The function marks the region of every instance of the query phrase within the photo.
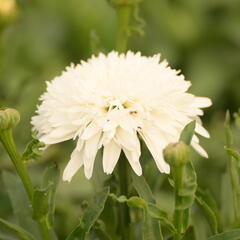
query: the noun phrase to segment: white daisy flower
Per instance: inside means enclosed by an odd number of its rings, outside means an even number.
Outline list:
[[[205,137],[209,137],[208,133],[202,126],[199,116],[204,114],[201,109],[210,106],[211,102],[209,98],[198,97],[186,92],[191,85],[190,81],[185,81],[183,76],[178,71],[171,69],[166,61],[160,62],[160,54],[149,58],[130,51],[126,54],[119,54],[115,51],[105,55],[94,56],[86,62],[82,62],[76,66],[72,65],[58,77],[47,83],[47,91],[40,97],[41,103],[38,107],[36,116],[31,119],[34,129],[38,131],[40,140],[48,145],[57,143],[72,139],[77,139],[76,146],[66,167],[63,174],[63,179],[69,182],[82,165],[87,178],[91,178],[95,159],[98,149],[103,148],[103,168],[105,173],[112,174],[122,150],[137,176],[143,174],[139,159],[141,152],[139,138],[142,138],[153,157],[160,172],[169,174],[170,168],[163,158],[163,149],[170,143],[178,141],[181,132],[185,125],[194,119],[197,121],[196,132]],[[191,144],[203,157],[207,157],[207,153],[200,147],[198,138],[195,134]]]

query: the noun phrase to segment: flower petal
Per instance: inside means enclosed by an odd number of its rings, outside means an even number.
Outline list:
[[[130,151],[126,149],[123,149],[124,152],[126,157],[128,160],[131,166],[134,171],[138,176],[142,175],[142,168],[140,164],[139,159],[140,155],[135,151]],[[118,163],[121,164],[121,162]]]
[[[98,125],[93,121],[86,127],[86,128],[81,136],[81,139],[86,140],[88,140],[90,138],[98,132],[99,132],[100,129]]]
[[[83,160],[84,166],[84,170],[86,178],[90,179],[92,175],[93,170],[94,162],[97,152],[99,148],[99,143],[101,135],[101,132],[99,132],[96,134],[91,138],[86,141],[85,140],[84,151],[83,149],[84,153]]]
[[[104,146],[103,155],[103,169],[105,173],[110,174],[113,172],[114,167],[115,167],[120,155],[121,151],[121,147],[112,140],[107,144]]]
[[[191,144],[192,146],[202,157],[207,158],[208,158],[208,155],[206,151],[196,142],[191,141],[193,142]]]
[[[66,167],[64,170],[63,175],[63,181],[66,181],[70,182],[75,173],[76,173],[83,164],[83,160],[82,155],[83,151],[79,151],[76,149],[72,152],[71,157],[71,158]]]
[[[157,137],[156,133],[152,132],[148,131],[141,131],[140,134],[142,137],[152,155],[156,163],[158,168],[159,168],[160,172],[167,173],[167,174],[170,173],[170,167],[165,161],[163,157],[162,152],[164,148],[167,144],[161,139],[161,135],[158,135]],[[158,130],[154,131],[156,132]]]
[[[130,132],[123,129],[119,127],[116,132],[115,138],[117,143],[123,147],[124,148],[130,151],[135,151],[140,155],[141,150],[140,149],[140,144],[139,140],[135,131]]]

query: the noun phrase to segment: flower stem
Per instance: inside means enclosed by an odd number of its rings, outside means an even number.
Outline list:
[[[29,175],[25,165],[21,158],[21,157],[16,147],[14,140],[13,139],[12,132],[11,128],[6,130],[0,132],[0,140],[5,148],[9,156],[12,161],[19,176],[23,184],[27,194],[30,202],[32,203],[33,199],[34,189]],[[39,229],[41,233],[42,237],[43,240],[50,240],[49,230],[46,221],[38,221]]]
[[[122,154],[121,155],[120,160],[118,166],[118,174],[120,190],[120,194],[125,196],[128,197],[128,191],[129,181],[127,161],[126,157]],[[128,206],[125,204],[121,204],[119,210],[120,223],[120,227],[121,239],[123,240],[130,239],[130,215]]]
[[[183,211],[184,210],[180,209],[181,202],[182,200],[180,195],[179,197],[179,191],[182,187],[183,181],[182,182],[184,166],[180,165],[174,169],[175,187],[175,204],[174,219],[174,223],[177,230],[177,232],[174,237],[175,240],[180,240],[182,236],[182,231],[183,215]]]
[[[238,223],[239,223],[239,218],[240,220],[239,213],[239,199],[240,194],[239,191],[239,178],[236,166],[235,165],[235,160],[230,155],[229,160],[228,169],[231,181],[232,189],[233,204],[234,212],[235,221]]]
[[[118,27],[117,37],[116,50],[120,52],[126,52],[127,48],[127,43],[129,35],[129,26],[132,9],[132,7],[131,5],[126,3],[127,4],[122,4],[117,6]]]
[[[46,220],[44,219],[39,221],[38,222],[39,227],[43,240],[51,240],[51,238],[49,232],[48,226]]]
[[[15,167],[18,174],[21,179],[25,189],[27,193],[30,200],[31,201],[32,201],[33,193],[33,188],[31,180],[29,176],[26,168],[24,163],[21,159],[21,157],[16,148],[12,135],[12,130],[4,130],[6,131],[2,131],[0,135],[0,139],[5,148]]]

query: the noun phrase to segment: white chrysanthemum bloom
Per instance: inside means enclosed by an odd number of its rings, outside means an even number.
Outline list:
[[[171,167],[164,161],[162,150],[170,143],[178,141],[181,132],[186,124],[195,119],[197,121],[196,133],[209,138],[208,132],[202,127],[199,115],[204,115],[201,109],[210,106],[211,102],[209,98],[198,97],[186,92],[191,85],[189,81],[185,81],[183,75],[179,75],[179,71],[171,69],[166,61],[160,62],[160,54],[152,57],[145,57],[138,53],[129,52],[125,55],[112,52],[107,55],[101,54],[77,65],[72,65],[60,76],[47,83],[47,90],[39,99],[43,102],[38,106],[37,115],[32,118],[34,129],[38,131],[40,140],[48,145],[72,139],[77,139],[76,147],[73,152],[63,175],[64,180],[70,181],[80,167],[84,165],[84,171],[87,178],[92,176],[94,161],[98,150],[103,146],[103,168],[105,173],[111,174],[116,166],[122,149],[132,168],[137,175],[142,175],[142,170],[139,159],[141,153],[139,137],[142,138],[152,155],[160,172],[169,173]],[[198,138],[195,134],[191,144],[202,156],[207,157],[207,153],[200,147]]]

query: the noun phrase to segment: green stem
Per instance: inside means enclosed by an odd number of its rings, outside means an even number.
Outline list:
[[[0,135],[0,139],[5,148],[15,167],[18,174],[21,179],[27,193],[30,200],[31,201],[32,201],[33,193],[33,188],[31,180],[29,176],[26,168],[24,163],[21,159],[21,157],[16,148],[12,135],[12,131],[10,130],[4,130],[6,131],[2,131]]]
[[[126,3],[127,4],[118,5],[117,8],[118,26],[117,38],[116,49],[119,52],[126,52],[127,48],[127,43],[129,35],[129,26],[132,9],[132,7],[131,5]]]
[[[183,210],[179,207],[181,204],[182,199],[180,195],[179,196],[179,191],[182,187],[183,181],[182,181],[184,166],[179,166],[174,169],[175,187],[175,204],[174,219],[174,223],[177,230],[177,232],[174,237],[175,240],[180,240],[182,236],[182,232],[183,214]]]
[[[239,216],[239,181],[238,177],[239,178],[236,166],[235,167],[235,162],[234,158],[230,156],[229,159],[228,169],[231,181],[232,189],[233,205],[234,211],[234,215],[236,222],[239,222],[240,217]]]
[[[13,141],[12,131],[13,130],[9,129],[0,132],[0,140],[5,148],[16,169],[17,172],[23,184],[30,201],[32,204],[34,189],[31,180],[25,165],[21,158],[21,157],[16,147],[14,140]],[[41,233],[42,237],[43,240],[50,240],[49,230],[46,222],[45,220],[43,221],[38,221],[39,229]]]
[[[43,240],[51,240],[51,238],[49,232],[48,226],[46,220],[47,219],[43,219],[43,220],[38,221],[39,229],[40,229]]]
[[[120,194],[129,197],[128,190],[129,183],[128,168],[127,164],[128,164],[126,157],[122,154],[121,155],[120,160],[118,166],[118,174],[120,190]],[[128,206],[125,204],[120,204],[119,209],[120,227],[120,231],[121,239],[123,240],[130,239],[130,215]]]

